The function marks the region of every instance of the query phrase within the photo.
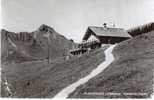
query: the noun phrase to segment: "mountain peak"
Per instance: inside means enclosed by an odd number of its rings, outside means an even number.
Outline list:
[[[47,32],[48,31],[55,32],[55,30],[51,27],[47,25],[43,24],[39,27],[39,31]]]
[[[8,32],[8,31],[4,29],[1,29],[1,34],[9,33]]]

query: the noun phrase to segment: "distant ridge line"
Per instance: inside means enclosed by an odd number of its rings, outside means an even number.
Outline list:
[[[142,25],[132,28],[128,29],[127,31],[130,35],[134,37],[135,36],[149,32],[154,30],[154,22],[152,22]]]

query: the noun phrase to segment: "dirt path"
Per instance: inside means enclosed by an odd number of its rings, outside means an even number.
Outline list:
[[[109,48],[104,51],[105,55],[105,61],[103,62],[89,74],[85,77],[81,78],[81,79],[65,88],[57,94],[54,98],[67,98],[69,95],[71,93],[79,86],[86,83],[87,82],[92,78],[99,74],[100,73],[114,61],[114,57],[112,53],[112,51],[116,45],[111,45]]]

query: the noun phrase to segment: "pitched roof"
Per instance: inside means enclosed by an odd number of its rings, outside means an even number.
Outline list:
[[[98,36],[107,36],[120,37],[132,37],[126,32],[128,31],[126,31],[122,28],[107,28],[101,27],[91,26],[87,28],[94,32],[94,34],[96,34]]]

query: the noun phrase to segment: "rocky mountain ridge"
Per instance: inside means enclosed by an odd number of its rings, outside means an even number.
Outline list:
[[[2,51],[1,50],[2,61],[3,61],[22,60],[20,61],[39,59],[44,59],[48,58],[48,54],[50,58],[51,59],[59,57],[66,56],[70,48],[71,49],[75,43],[69,40],[55,31],[54,29],[48,26],[43,24],[35,31],[31,32],[18,32],[20,33],[10,32],[3,29],[1,31],[1,37],[2,37],[1,41]]]

